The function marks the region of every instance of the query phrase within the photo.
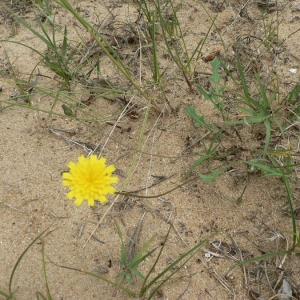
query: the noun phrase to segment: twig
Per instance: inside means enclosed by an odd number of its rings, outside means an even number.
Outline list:
[[[83,247],[84,248],[85,248],[90,239],[94,234],[97,229],[103,221],[106,216],[108,213],[110,211],[117,200],[119,196],[119,193],[115,198],[114,200],[103,215],[101,219],[100,219],[98,223],[90,235]]]
[[[230,237],[235,246],[235,248],[236,248],[238,252],[240,257],[240,261],[244,276],[244,281],[246,289],[247,291],[248,289],[248,283],[247,278],[245,265],[243,263],[244,259],[243,258],[242,252],[236,241],[231,233],[230,232]]]

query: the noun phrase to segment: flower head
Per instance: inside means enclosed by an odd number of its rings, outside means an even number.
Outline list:
[[[95,201],[95,200],[99,201],[103,204],[107,201],[106,194],[113,194],[116,192],[115,188],[110,185],[118,182],[118,178],[111,175],[115,170],[115,166],[113,165],[106,166],[106,159],[102,156],[99,160],[96,155],[92,155],[88,158],[81,156],[78,159],[78,163],[70,162],[68,165],[70,171],[62,173],[63,183],[62,181],[63,186],[67,186],[70,190],[66,197],[71,200],[71,199],[75,198],[75,205],[80,206],[84,200],[87,200],[89,206],[93,206]]]

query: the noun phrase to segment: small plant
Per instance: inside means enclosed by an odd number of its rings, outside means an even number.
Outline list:
[[[74,56],[78,53],[77,47],[73,47],[73,49],[69,54],[68,51],[70,44],[68,38],[67,32],[67,28],[65,27],[63,34],[62,46],[59,46],[59,41],[56,35],[57,28],[53,22],[51,25],[52,30],[51,37],[47,31],[46,27],[40,19],[36,18],[37,21],[43,33],[42,34],[35,30],[32,26],[22,19],[19,19],[19,21],[24,27],[28,29],[36,36],[46,44],[47,48],[45,54],[27,45],[23,44],[25,46],[29,48],[38,54],[42,58],[42,62],[49,68],[58,76],[63,79],[66,87],[69,87],[72,79],[79,76],[79,71],[81,67],[75,67],[75,64],[73,60]]]
[[[268,51],[272,51],[271,50],[278,45],[279,33],[279,28],[280,22],[278,19],[270,21],[268,25],[267,22],[264,17],[263,19],[263,26],[264,38],[262,42]]]
[[[234,92],[219,82],[224,77],[220,72],[221,63],[217,56],[211,63],[213,73],[209,79],[212,86],[208,91],[199,85],[198,89],[205,99],[213,103],[215,109],[219,111],[222,115],[223,123],[217,126],[213,123],[207,123],[204,116],[198,115],[194,107],[187,106],[187,115],[191,117],[196,125],[209,131],[208,136],[212,136],[211,141],[207,144],[202,138],[201,141],[205,152],[200,154],[200,159],[196,160],[188,172],[188,175],[197,167],[205,161],[209,159],[216,159],[225,158],[228,153],[216,154],[218,147],[218,141],[222,138],[225,131],[232,130],[239,136],[235,125],[245,125],[251,128],[255,124],[263,124],[265,128],[265,141],[262,155],[266,155],[268,151],[271,137],[272,124],[275,124],[282,134],[284,130],[280,120],[284,108],[280,105],[274,109],[274,102],[276,98],[276,94],[271,95],[267,95],[266,88],[262,83],[259,77],[256,75],[259,90],[259,94],[255,97],[250,94],[240,62],[238,62],[238,74],[241,81],[242,93],[239,97],[233,96],[232,104],[236,109],[242,112],[238,116],[240,120],[232,120],[233,118],[227,111],[224,102],[223,92]],[[293,89],[291,94],[295,94],[297,90]],[[232,77],[236,85],[240,84]],[[292,96],[288,99],[294,99]],[[250,152],[254,151],[249,149]]]
[[[172,1],[169,0],[163,3],[159,0],[154,0],[151,6],[145,1],[137,1],[136,5],[137,5],[146,17],[148,24],[148,38],[152,41],[153,63],[153,78],[156,84],[160,82],[165,71],[161,72],[159,70],[157,38],[158,37],[162,36],[164,43],[164,47],[160,46],[160,48],[164,49],[176,64],[183,75],[186,82],[191,89],[193,87],[190,79],[195,71],[195,67],[200,58],[201,51],[211,30],[214,25],[214,19],[204,38],[200,39],[193,51],[189,51],[185,38],[185,32],[180,23],[177,16],[181,3],[175,6]]]
[[[256,97],[251,96],[246,81],[242,67],[238,60],[238,72],[239,76],[240,76],[243,94],[241,99],[242,105],[236,105],[236,107],[242,112],[241,117],[242,120],[234,121],[228,121],[227,124],[245,124],[249,126],[260,123],[264,124],[265,128],[265,144],[263,153],[266,154],[269,147],[271,136],[272,124],[274,123],[280,130],[283,134],[283,128],[280,121],[277,117],[281,116],[282,108],[283,107],[273,108],[273,103],[276,98],[276,94],[271,95],[267,95],[266,88],[262,83],[258,75],[255,75],[258,85],[259,91],[259,95]]]
[[[209,131],[209,136],[212,136],[211,140],[208,143],[201,139],[201,143],[204,148],[204,152],[199,153],[200,158],[195,161],[190,168],[186,174],[185,177],[189,176],[193,170],[206,161],[211,160],[218,160],[226,157],[227,153],[223,154],[217,153],[217,150],[219,146],[219,140],[222,135],[224,131],[225,127],[218,127],[213,123],[207,123],[204,116],[197,113],[194,107],[190,106],[187,106],[186,111],[188,116],[192,118],[196,126],[201,127]],[[216,57],[211,63],[213,74],[209,78],[212,84],[212,88],[207,91],[200,86],[198,86],[200,93],[204,96],[204,100],[207,100],[213,103],[215,109],[221,112],[223,119],[224,120],[228,118],[225,109],[225,107],[222,101],[222,93],[224,89],[220,82],[223,77],[223,75],[219,73],[220,63],[219,59]],[[223,171],[219,171],[211,169],[210,171],[211,175],[208,176],[200,173],[200,177],[206,181],[213,181],[219,176],[223,174]]]
[[[211,62],[211,63],[213,74],[209,78],[210,81],[212,85],[212,88],[211,88],[207,91],[200,86],[198,86],[198,89],[203,96],[204,96],[204,100],[208,100],[212,102],[214,104],[214,108],[218,110],[222,115],[224,121],[228,118],[225,110],[225,106],[222,100],[223,98],[222,93],[225,88],[220,82],[220,80],[225,76],[219,72],[221,63],[217,56]]]
[[[121,241],[121,256],[120,263],[122,271],[118,278],[117,283],[118,287],[119,286],[126,280],[127,284],[131,284],[132,282],[132,278],[134,275],[140,278],[141,279],[145,279],[145,278],[142,273],[138,271],[137,267],[141,263],[156,250],[156,248],[150,251],[148,251],[148,249],[155,238],[155,236],[152,237],[142,248],[138,253],[136,253],[134,257],[129,260],[122,232],[117,222],[115,221],[116,228]]]
[[[212,160],[217,160],[221,158],[221,157],[218,153],[217,155],[217,150],[219,146],[219,142],[218,141],[223,131],[223,129],[221,128],[214,132],[213,131],[213,136],[211,140],[207,145],[205,141],[201,139],[202,144],[204,148],[204,152],[199,153],[197,154],[201,157],[195,161],[189,169],[185,176],[186,179],[198,166],[202,165],[205,161]],[[207,124],[204,120],[204,116],[198,116],[197,114],[192,107],[187,107],[187,112],[190,117],[192,117],[197,125],[201,125],[205,128],[210,128],[208,129],[212,130],[212,128],[211,124]],[[212,171],[213,174],[218,176],[222,174],[222,172]],[[216,176],[213,177],[216,178]]]
[[[90,275],[106,282],[125,292],[132,297],[140,297],[138,298],[147,297],[144,299],[151,299],[155,296],[157,291],[173,277],[178,272],[184,267],[191,258],[195,255],[199,248],[205,244],[207,240],[202,241],[182,255],[157,275],[153,274],[156,266],[165,247],[170,232],[171,226],[169,229],[158,255],[146,276],[142,275],[137,269],[137,266],[143,262],[148,257],[156,251],[157,247],[144,254],[154,240],[155,236],[150,239],[134,257],[134,258],[127,263],[127,256],[122,234],[117,224],[116,224],[119,235],[121,239],[121,257],[120,262],[122,267],[122,271],[117,281],[113,281],[108,279],[103,276],[87,271],[65,266],[60,266],[64,268],[81,272],[85,274]],[[143,280],[142,286],[138,293],[121,284],[125,281],[129,284],[132,282],[133,275]],[[153,279],[150,279],[150,275],[154,275]]]
[[[235,108],[241,111],[239,118],[242,120],[231,121],[229,115],[224,118],[224,106],[222,102],[222,93],[231,91],[224,86],[220,85],[219,80],[223,77],[218,72],[221,65],[217,57],[211,62],[213,74],[210,78],[213,87],[208,92],[199,86],[199,90],[204,96],[205,100],[209,100],[214,104],[214,108],[221,112],[224,121],[221,126],[217,126],[213,123],[208,123],[203,116],[197,114],[196,110],[190,106],[187,107],[187,113],[193,120],[196,125],[209,131],[208,136],[212,136],[211,141],[207,144],[202,138],[201,141],[205,151],[199,154],[201,157],[194,162],[187,173],[187,177],[194,170],[208,160],[214,160],[226,157],[227,152],[221,153],[217,151],[219,145],[218,141],[225,138],[223,132],[227,132],[232,128],[234,130],[236,125],[243,125],[249,128],[255,124],[263,124],[265,128],[265,140],[263,150],[259,149],[246,149],[244,144],[244,150],[248,152],[253,158],[243,162],[251,167],[247,170],[254,175],[260,173],[267,177],[278,177],[282,179],[286,191],[289,208],[292,220],[292,237],[293,241],[291,251],[295,251],[298,246],[299,248],[300,235],[297,229],[296,219],[294,209],[292,191],[290,184],[290,177],[296,168],[291,158],[294,154],[293,149],[270,149],[270,143],[272,136],[272,130],[277,127],[283,135],[284,131],[282,123],[284,110],[284,102],[291,105],[298,101],[299,87],[298,83],[281,103],[276,97],[277,91],[270,95],[266,92],[267,88],[262,83],[260,77],[256,74],[255,76],[259,92],[256,96],[252,96],[249,90],[243,70],[240,62],[238,60],[237,67],[238,73],[242,90],[242,94],[237,93],[237,100],[232,102]],[[219,170],[211,169],[209,175],[198,174],[206,182],[213,181],[223,173]],[[281,163],[278,162],[278,156],[283,158]],[[232,77],[237,86],[239,83]],[[227,166],[222,164],[223,169]],[[297,118],[297,113],[293,113]],[[285,252],[290,254],[290,250]]]

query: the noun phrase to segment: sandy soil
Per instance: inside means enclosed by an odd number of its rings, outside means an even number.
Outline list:
[[[209,169],[227,165],[232,167],[214,182],[206,183],[198,179],[160,197],[154,198],[119,197],[100,226],[96,226],[114,198],[106,205],[89,208],[85,203],[79,208],[65,198],[67,190],[61,186],[61,172],[66,171],[68,162],[76,160],[80,154],[88,155],[93,147],[96,154],[104,155],[110,164],[115,164],[120,181],[118,185],[119,190],[128,174],[134,171],[125,191],[138,191],[142,195],[158,195],[181,184],[183,175],[204,149],[198,138],[206,134],[205,130],[196,127],[186,113],[186,106],[191,105],[210,122],[220,122],[220,116],[209,102],[204,100],[197,90],[197,85],[207,86],[208,77],[204,72],[211,72],[210,64],[201,59],[196,69],[198,75],[191,79],[194,88],[189,88],[175,64],[163,49],[159,51],[161,66],[167,79],[163,94],[158,87],[146,85],[152,80],[148,60],[152,52],[146,51],[138,58],[136,54],[139,44],[121,43],[121,37],[127,41],[130,36],[127,25],[137,19],[138,12],[134,3],[123,1],[73,1],[74,6],[93,24],[105,24],[103,32],[118,39],[118,47],[130,69],[144,81],[148,93],[161,100],[157,105],[164,110],[161,115],[151,109],[139,152],[139,138],[147,107],[146,101],[132,90],[105,55],[101,55],[101,71],[104,78],[108,78],[116,85],[128,90],[127,98],[133,101],[138,117],[127,115],[120,117],[119,128],[111,126],[120,115],[120,103],[99,96],[78,116],[98,120],[93,122],[68,118],[52,96],[40,93],[30,95],[31,104],[41,110],[51,110],[61,116],[15,106],[7,107],[5,100],[16,94],[15,76],[27,81],[33,71],[33,81],[37,73],[34,68],[41,59],[32,50],[21,45],[7,42],[0,44],[1,95],[0,120],[0,156],[1,168],[0,193],[0,289],[7,293],[10,274],[20,255],[39,234],[50,226],[49,233],[31,247],[22,260],[14,278],[13,285],[16,299],[35,299],[37,291],[46,295],[42,266],[42,241],[45,247],[48,282],[53,299],[131,299],[127,294],[94,277],[62,267],[76,268],[94,272],[115,281],[120,271],[120,240],[113,220],[119,223],[129,248],[138,250],[155,234],[154,247],[162,245],[171,223],[172,227],[163,252],[155,271],[161,271],[200,241],[209,240],[185,266],[159,292],[153,299],[268,299],[278,292],[284,277],[292,284],[294,298],[299,300],[300,272],[299,257],[282,256],[232,269],[232,264],[270,252],[289,249],[291,242],[291,219],[287,212],[286,194],[282,181],[275,178],[264,178],[258,173],[249,173],[247,167],[235,158],[252,159],[249,151],[237,151],[220,161],[205,162],[199,171],[208,175]],[[220,58],[232,67],[238,55],[249,68],[248,80],[255,78],[251,70],[258,70],[267,82],[276,71],[283,97],[299,79],[299,73],[292,74],[289,69],[298,68],[300,43],[299,33],[290,35],[299,28],[300,8],[298,1],[278,1],[276,9],[258,6],[264,1],[205,1],[199,2],[190,0],[182,3],[177,14],[184,29],[188,50],[194,49],[199,37],[203,38],[212,23],[204,9],[213,17],[217,16],[215,24],[202,50],[204,58],[217,49],[221,51]],[[1,8],[0,38],[25,43],[42,52],[46,51],[45,45],[31,33],[18,24]],[[256,126],[252,132],[241,129],[242,143],[235,133],[221,140],[220,152],[231,147],[263,147],[264,139],[257,138],[262,129]],[[67,25],[69,38],[78,41],[79,25],[63,10],[53,6],[54,21],[62,27]],[[53,71],[40,64],[36,91],[41,87],[53,93],[59,89],[59,82]],[[253,35],[263,39],[263,19],[266,25],[278,23],[278,44],[265,47]],[[297,149],[299,124],[284,135],[272,140],[272,148],[279,144]],[[22,0],[10,7],[37,28],[33,6]],[[158,250],[138,268],[144,274],[150,269]],[[295,207],[299,205],[299,184],[295,181],[293,188]],[[87,91],[78,79],[70,88],[74,91]],[[135,277],[130,287],[137,291],[141,285],[141,280]],[[90,36],[81,29],[82,38],[88,43]],[[24,98],[19,98],[16,103],[24,105]],[[96,227],[93,238],[84,246]],[[242,204],[237,201],[243,195]],[[134,159],[138,163],[132,168]]]

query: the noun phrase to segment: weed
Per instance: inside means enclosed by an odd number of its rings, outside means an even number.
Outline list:
[[[120,286],[123,282],[125,279],[127,283],[128,284],[132,283],[132,276],[134,275],[140,278],[140,279],[144,279],[145,278],[137,269],[138,265],[141,263],[157,249],[155,247],[152,251],[147,251],[150,246],[155,238],[155,236],[152,237],[133,258],[131,258],[129,262],[126,247],[124,242],[123,235],[117,222],[115,220],[115,224],[121,241],[121,256],[120,263],[122,271],[122,272],[119,276],[117,282],[117,286]],[[143,253],[148,252],[145,254]]]
[[[270,143],[272,136],[273,124],[279,129],[282,136],[284,133],[284,128],[281,122],[284,110],[283,101],[280,102],[276,97],[278,92],[268,95],[266,89],[258,75],[255,76],[259,92],[257,96],[253,97],[249,91],[244,73],[241,65],[238,60],[237,67],[242,93],[239,100],[241,104],[233,102],[233,105],[242,112],[238,117],[242,120],[233,121],[227,119],[232,117],[228,115],[224,116],[224,107],[222,101],[222,92],[226,92],[226,87],[220,85],[219,80],[223,77],[218,72],[221,64],[217,56],[211,63],[213,70],[213,75],[209,78],[214,88],[207,91],[198,86],[199,91],[204,95],[204,99],[212,102],[214,106],[223,116],[223,124],[218,131],[214,131],[218,128],[214,123],[207,123],[203,116],[199,116],[193,107],[187,106],[187,114],[192,118],[196,125],[209,131],[209,135],[213,135],[208,147],[203,140],[202,142],[205,152],[200,154],[200,158],[194,162],[187,173],[187,177],[194,170],[203,164],[206,160],[214,160],[220,158],[220,153],[216,154],[218,147],[218,140],[223,139],[222,133],[229,130],[229,127],[237,125],[244,125],[249,128],[255,124],[262,123],[265,128],[265,140],[263,150],[255,149],[248,149],[249,152],[255,153],[256,157],[243,162],[251,166],[248,173],[257,174],[258,170],[266,177],[280,177],[284,184],[292,220],[292,238],[293,242],[291,251],[295,251],[299,244],[300,237],[297,228],[293,201],[292,190],[290,184],[290,177],[294,171],[295,167],[291,157],[295,154],[292,149],[283,149],[270,150]],[[296,103],[299,91],[299,87],[297,83],[287,96],[287,102],[291,104]],[[223,172],[211,169],[211,175],[198,174],[206,182],[214,181]],[[284,163],[279,163],[277,159],[279,156],[284,158]],[[274,109],[274,103],[276,99],[280,106]],[[284,253],[291,253],[288,250]],[[225,169],[226,165],[221,165]],[[225,151],[224,157],[227,155]]]
[[[118,233],[121,239],[121,266],[123,266],[123,271],[116,282],[108,279],[103,276],[94,273],[65,266],[60,266],[60,267],[81,272],[85,274],[90,275],[104,281],[134,297],[148,297],[145,299],[152,299],[158,290],[172,278],[175,274],[181,270],[196,253],[207,241],[207,240],[202,241],[192,248],[183,254],[166,268],[157,275],[153,274],[167,242],[171,227],[169,229],[158,255],[146,276],[143,275],[135,268],[140,264],[149,256],[154,253],[157,248],[152,249],[144,255],[143,254],[154,240],[155,236],[152,237],[142,248],[130,262],[126,262],[127,258],[126,249],[123,239],[123,236],[117,224]],[[143,280],[142,286],[138,293],[122,285],[122,283],[125,279],[130,284],[134,275]],[[154,278],[150,279],[150,275],[154,275]]]
[[[226,124],[248,124],[246,125],[254,124],[263,123],[265,127],[265,138],[264,155],[268,151],[271,135],[271,126],[273,122],[280,130],[283,134],[283,128],[279,119],[278,118],[281,114],[282,108],[280,107],[273,110],[273,103],[276,98],[276,92],[272,95],[267,95],[266,88],[262,83],[257,74],[256,79],[258,84],[259,90],[259,94],[256,99],[250,95],[246,81],[240,62],[238,62],[238,70],[241,81],[243,94],[242,103],[244,105],[237,105],[236,107],[241,110],[243,120],[235,121],[230,121]]]
[[[212,102],[214,104],[214,108],[220,111],[224,121],[228,118],[226,113],[224,104],[222,100],[223,96],[222,95],[224,88],[219,81],[225,76],[219,73],[219,69],[221,64],[218,58],[216,56],[211,62],[212,69],[213,73],[209,78],[209,79],[212,84],[213,88],[209,89],[209,91],[205,91],[201,86],[198,86],[198,89],[203,96],[204,96],[204,100],[208,100]]]

